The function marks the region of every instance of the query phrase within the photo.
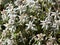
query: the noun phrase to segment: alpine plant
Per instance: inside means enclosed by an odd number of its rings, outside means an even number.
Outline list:
[[[60,36],[59,38],[60,32],[59,34],[60,30],[60,12],[59,8],[60,4],[59,6],[60,2],[59,4],[60,1],[58,0],[12,0],[14,1],[11,0],[7,3],[3,4],[1,3],[5,1],[0,1],[0,6],[4,5],[2,6],[5,8],[2,9],[1,7],[0,12],[0,45],[60,45]]]

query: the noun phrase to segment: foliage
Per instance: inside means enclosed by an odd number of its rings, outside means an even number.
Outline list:
[[[59,4],[59,0],[55,1],[57,0],[9,0],[5,1],[2,1],[2,2],[0,6],[0,45],[59,45],[60,43],[60,15]]]

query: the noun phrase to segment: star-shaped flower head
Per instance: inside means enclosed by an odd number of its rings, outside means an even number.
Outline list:
[[[36,25],[32,23],[34,22],[29,21],[29,24],[26,24],[27,27],[26,30],[30,29],[34,30],[38,30],[37,29],[33,27]]]
[[[48,24],[52,23],[48,20],[44,20],[46,21],[41,21],[42,23],[41,22],[42,28],[44,28],[48,29]]]

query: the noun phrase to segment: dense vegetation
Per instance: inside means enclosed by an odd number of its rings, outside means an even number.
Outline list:
[[[0,3],[0,45],[60,45],[60,1],[58,0],[2,0]]]

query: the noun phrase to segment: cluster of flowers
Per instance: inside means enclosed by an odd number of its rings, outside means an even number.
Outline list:
[[[30,44],[31,42],[34,38],[35,42],[33,43],[33,45],[41,45],[42,42],[43,42],[43,44],[42,45],[45,45],[46,44],[46,45],[59,45],[55,42],[55,37],[49,36],[48,37],[45,37],[46,35],[41,33],[36,35],[36,36],[33,37],[33,38],[30,40]],[[43,42],[44,39],[46,42]],[[44,44],[44,43],[46,43]],[[47,41],[46,40],[47,40]],[[54,42],[55,42],[55,43]]]
[[[26,37],[23,38],[23,35],[21,33],[21,29],[27,31],[28,33],[29,30],[34,31],[38,31],[37,23],[39,26],[41,23],[42,27],[42,28],[46,28],[48,31],[48,28],[52,28],[49,30],[59,30],[60,22],[60,15],[59,17],[60,12],[58,12],[58,10],[53,12],[52,10],[51,12],[51,7],[48,8],[48,12],[47,12],[41,9],[44,7],[46,7],[48,6],[46,5],[51,3],[51,5],[52,5],[56,4],[51,0],[34,0],[36,1],[32,0],[18,0],[14,1],[14,3],[11,3],[11,2],[5,5],[6,8],[2,10],[4,11],[1,11],[2,22],[4,23],[0,24],[0,29],[1,31],[3,27],[4,28],[1,35],[0,41],[0,45],[19,45],[17,43],[19,42],[16,41],[16,37],[14,36],[19,35],[21,36],[21,39],[18,39],[21,41],[22,39],[24,43]],[[41,42],[45,39],[43,39],[46,35],[42,33],[40,34],[36,34],[38,35],[31,37],[35,40],[37,40],[31,45],[41,45],[42,43]],[[46,40],[47,40],[46,43],[46,45],[52,45],[55,44],[53,45],[58,45],[56,42],[56,44],[53,42],[57,39],[53,38],[55,37],[50,36],[46,37],[45,41]],[[44,18],[46,19],[43,21],[41,21],[40,16],[42,15],[39,15],[43,13],[46,14]],[[19,31],[18,29],[19,27],[20,26],[20,27]],[[44,4],[46,3],[47,1],[47,4]],[[21,26],[25,26],[23,27],[21,27]],[[18,32],[16,31],[18,30]],[[40,4],[41,3],[43,4]],[[39,21],[41,22],[38,22]],[[30,41],[31,43],[31,40]],[[34,44],[35,43],[37,44]]]
[[[44,28],[48,29],[50,26],[52,30],[59,30],[60,22],[60,12],[58,12],[58,9],[56,12],[52,12],[51,9],[52,8],[50,8],[48,13],[46,13],[47,15],[46,19],[44,21],[40,21],[43,22],[41,24],[43,25],[42,28],[46,27]]]

